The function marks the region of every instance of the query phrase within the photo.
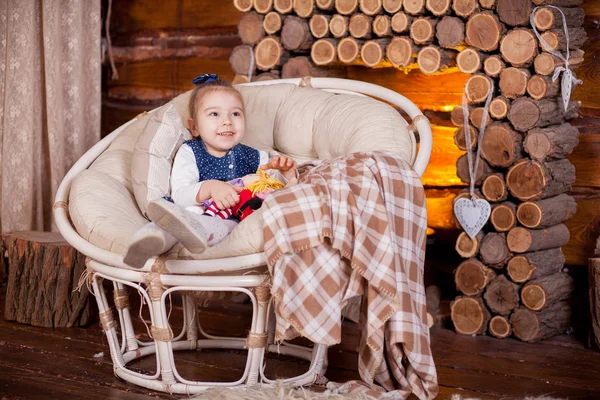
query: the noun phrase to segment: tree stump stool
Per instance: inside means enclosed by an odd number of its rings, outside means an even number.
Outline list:
[[[8,276],[5,307],[5,319],[41,327],[61,327],[84,326],[93,321],[95,313],[89,293],[85,283],[80,291],[76,290],[81,274],[85,271],[85,257],[66,242],[59,233],[49,232],[17,232],[2,235],[3,245],[8,254]]]

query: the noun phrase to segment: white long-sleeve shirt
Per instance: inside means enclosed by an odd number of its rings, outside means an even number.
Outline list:
[[[191,147],[184,143],[179,149],[174,159],[171,175],[171,197],[176,204],[182,207],[198,206],[202,204],[197,203],[196,198],[201,186],[204,181],[199,181],[199,173],[194,153]],[[268,163],[270,156],[268,152],[264,151],[259,151],[260,155],[259,166]]]

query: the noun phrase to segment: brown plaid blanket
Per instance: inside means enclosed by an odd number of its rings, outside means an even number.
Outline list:
[[[433,399],[438,391],[436,370],[431,354],[428,328],[426,324],[426,309],[423,275],[426,235],[426,208],[424,191],[418,176],[405,161],[388,152],[356,153],[327,161],[302,171],[298,184],[272,194],[263,203],[265,251],[272,276],[272,289],[277,317],[276,340],[288,340],[300,335],[320,344],[333,345],[341,341],[342,308],[352,298],[361,296],[359,371],[364,383],[351,382],[336,387],[346,392],[368,387],[371,394],[376,390],[384,398],[407,398],[412,392],[420,399]]]

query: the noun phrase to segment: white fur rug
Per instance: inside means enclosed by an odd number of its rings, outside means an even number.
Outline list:
[[[349,395],[318,393],[301,387],[297,388],[291,388],[279,384],[274,387],[266,388],[257,386],[240,389],[228,388],[211,388],[200,394],[194,396],[190,399],[215,400],[376,400],[375,398],[361,393]]]
[[[257,386],[253,386],[241,389],[227,388],[215,388],[209,389],[202,393],[194,396],[190,399],[211,400],[376,400],[375,398],[364,394],[353,394],[349,395],[329,394],[316,392],[302,388],[291,388],[278,384],[274,387],[266,388]],[[526,397],[522,400],[562,400],[564,399],[546,396],[539,396],[535,397]],[[453,394],[450,400],[479,400],[481,399],[470,397],[464,397],[458,394]]]

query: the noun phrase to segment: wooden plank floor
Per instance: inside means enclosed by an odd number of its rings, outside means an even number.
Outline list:
[[[542,394],[574,400],[600,398],[600,353],[589,350],[570,336],[565,335],[537,344],[528,344],[512,339],[500,340],[489,337],[466,337],[444,329],[432,330],[432,346],[440,384],[440,399],[449,399],[453,393],[484,399],[513,399]],[[38,328],[6,321],[2,316],[0,320],[0,399],[106,399],[183,398],[187,397],[153,392],[127,383],[114,376],[105,338],[97,322],[87,328],[56,329]],[[243,352],[206,350],[199,352],[176,352],[176,367],[183,377],[189,379],[234,380],[241,375],[245,360]],[[212,304],[199,313],[200,321],[209,333],[243,332],[249,326],[248,305],[232,304],[226,310],[219,304]],[[352,350],[357,346],[358,332],[354,324],[345,323],[343,343],[330,349],[327,378],[339,381],[358,378],[356,370],[357,356]],[[282,377],[301,372],[308,363],[282,356],[271,356],[267,364],[267,373],[272,377]],[[132,362],[132,368],[148,373],[155,372],[152,356],[140,361]],[[144,324],[138,323],[135,328],[141,338],[146,337]],[[180,307],[174,307],[171,319],[177,324]],[[0,310],[4,309],[5,289],[0,289]],[[101,353],[104,357],[93,357]]]

